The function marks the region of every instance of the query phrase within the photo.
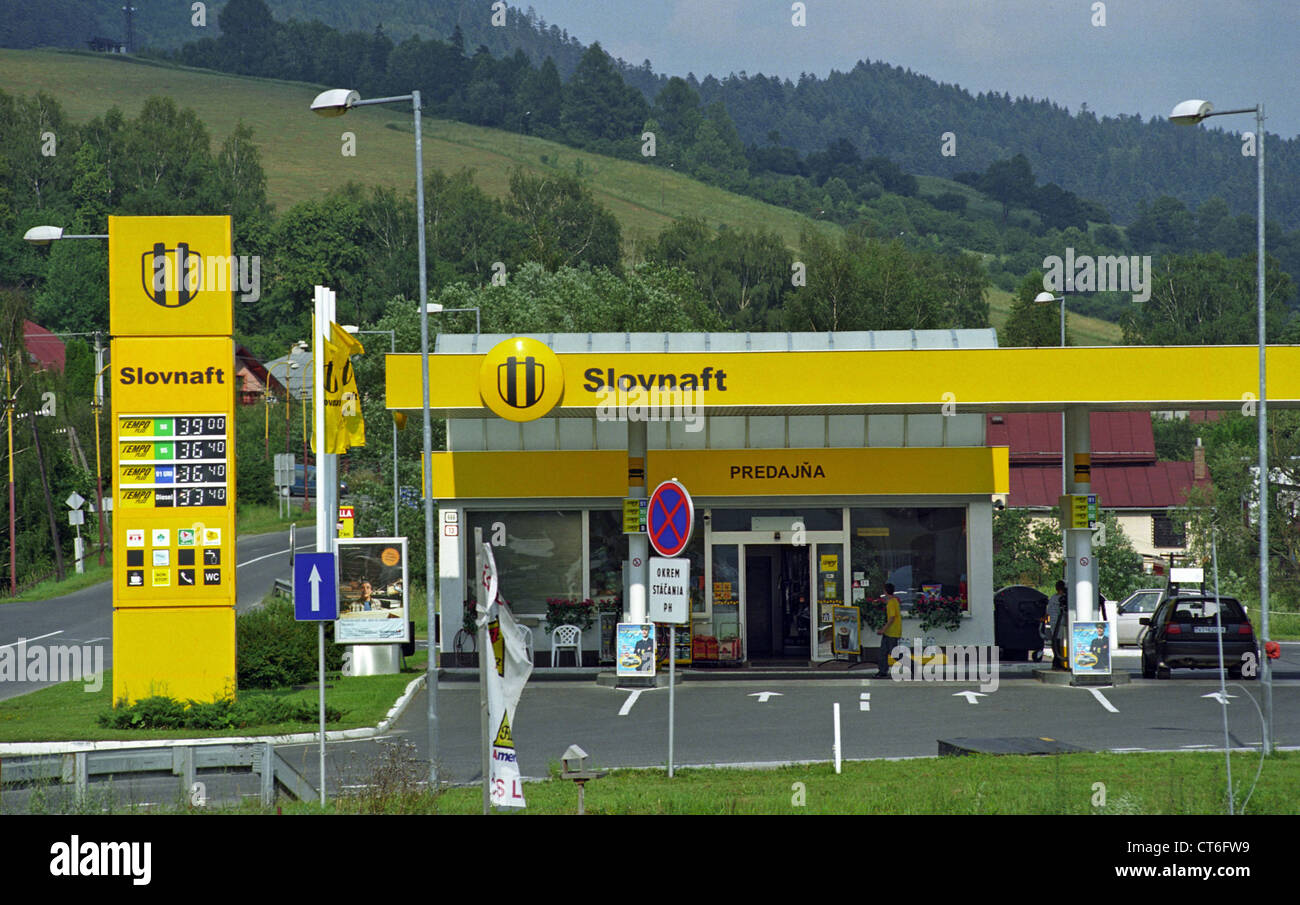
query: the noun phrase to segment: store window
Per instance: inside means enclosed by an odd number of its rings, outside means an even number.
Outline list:
[[[628,548],[626,537],[622,532],[622,512],[615,510],[593,510],[589,512],[588,539],[590,563],[589,578],[590,595],[593,599],[599,601],[615,598],[621,602],[623,594],[623,562],[626,557]]]
[[[867,597],[881,597],[885,583],[893,583],[905,615],[920,595],[964,598],[966,590],[967,558],[966,511],[964,507],[930,508],[855,508],[850,511],[850,538],[853,581],[863,585]]]
[[[742,660],[744,655],[740,634],[740,588],[739,549],[737,544],[714,544],[711,549],[712,559],[711,615],[706,618],[692,618],[692,659],[697,662]]]
[[[845,585],[844,578],[843,545],[838,543],[818,543],[815,552],[815,590],[817,606],[817,659],[828,659],[834,656],[832,641],[832,624],[834,608],[845,605]]]
[[[582,515],[580,511],[540,511],[498,512],[484,511],[468,513],[469,553],[472,573],[474,528],[482,528],[484,543],[491,543],[500,576],[500,594],[511,603],[516,614],[543,614],[548,598],[583,599],[583,570]]]

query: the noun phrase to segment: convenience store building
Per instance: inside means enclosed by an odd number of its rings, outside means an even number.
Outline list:
[[[921,632],[914,617],[904,618],[903,638],[923,636],[935,644],[993,644],[992,502],[1009,492],[1008,449],[986,445],[986,413],[996,411],[1065,411],[1065,460],[1087,465],[1089,411],[1237,407],[1258,388],[1256,347],[998,349],[994,330],[831,333],[557,334],[531,336],[525,345],[506,335],[441,335],[430,358],[431,409],[447,420],[447,449],[432,455],[444,651],[462,620],[455,603],[472,597],[474,528],[493,545],[505,595],[523,622],[540,623],[549,600],[618,600],[636,622],[636,601],[625,596],[624,562],[630,558],[630,537],[622,533],[622,501],[676,477],[695,497],[697,527],[687,552],[692,569],[690,634],[697,659],[818,663],[832,657],[831,607],[877,597],[891,581],[907,606],[921,594],[959,599],[962,613],[958,629]],[[388,408],[418,411],[421,405],[420,355],[388,358]],[[1300,356],[1294,346],[1269,349],[1270,405],[1290,405],[1300,398]],[[1096,588],[1089,532],[1067,532],[1067,579],[1075,589]],[[601,638],[594,628],[582,634],[586,664],[597,663]],[[1066,472],[1066,492],[1087,493],[1087,467]],[[536,632],[540,662],[544,635]]]

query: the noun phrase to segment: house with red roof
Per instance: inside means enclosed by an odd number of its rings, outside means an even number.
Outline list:
[[[1102,507],[1115,513],[1126,536],[1148,564],[1186,550],[1185,526],[1172,512],[1185,503],[1190,488],[1210,483],[1201,446],[1196,448],[1193,462],[1157,461],[1150,412],[1091,412],[1090,419],[1092,492],[1098,495]],[[1046,518],[1064,492],[1062,461],[1062,416],[1054,413],[992,413],[986,416],[986,445],[1010,447],[1010,491],[1004,504],[1009,507],[1041,511]]]

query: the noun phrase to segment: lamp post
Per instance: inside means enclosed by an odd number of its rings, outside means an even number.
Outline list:
[[[311,109],[322,116],[338,117],[357,107],[409,101],[412,105],[414,128],[417,208],[417,241],[421,338],[422,412],[422,461],[425,528],[426,607],[428,642],[428,658],[426,672],[428,699],[427,715],[429,731],[430,787],[435,791],[438,785],[437,764],[437,647],[434,641],[436,618],[434,547],[434,518],[431,465],[432,441],[430,401],[424,182],[422,147],[421,96],[418,90],[405,95],[362,100],[358,92],[348,89],[332,89],[321,93],[312,102]]]
[[[99,532],[99,548],[98,562],[101,567],[106,564],[105,557],[104,518],[102,484],[102,468],[99,423],[103,399],[102,375],[109,365],[101,365],[103,349],[99,331],[94,331],[97,372],[93,389],[92,404],[96,435],[96,476],[97,480],[96,495],[96,513]],[[65,234],[62,227],[47,225],[33,226],[24,233],[24,240],[34,245],[43,246],[62,240],[108,240],[108,234]],[[13,536],[13,515],[14,497],[11,450],[10,455],[10,486],[11,540]],[[10,430],[12,435],[12,400],[9,400]],[[8,376],[8,363],[6,359],[6,373]],[[11,577],[13,568],[11,563]]]
[[[393,487],[393,536],[397,537],[399,532],[398,511],[398,498],[399,494],[398,481],[397,436],[397,423],[395,417],[392,426]],[[356,325],[344,325],[343,329],[352,334],[367,335],[380,335],[387,334],[390,338],[390,353],[395,353],[395,330],[360,330]]]
[[[1210,117],[1248,113],[1254,113],[1256,120],[1257,191],[1257,321],[1259,394],[1258,399],[1258,464],[1259,548],[1260,626],[1263,642],[1269,641],[1268,489],[1266,389],[1265,230],[1265,158],[1264,107],[1262,103],[1252,107],[1215,111],[1208,101],[1193,99],[1178,103],[1170,113],[1170,121],[1179,125],[1195,125]],[[1263,753],[1270,754],[1273,747],[1273,720],[1271,670],[1266,651],[1262,659],[1260,676],[1263,687],[1265,728],[1263,742]]]
[[[1050,292],[1045,291],[1040,293],[1034,298],[1035,303],[1043,303],[1060,302],[1060,344],[1063,349],[1065,346],[1065,296],[1057,297],[1053,296]]]

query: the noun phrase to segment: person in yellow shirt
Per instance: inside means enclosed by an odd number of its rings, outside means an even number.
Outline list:
[[[888,659],[890,654],[899,643],[901,638],[901,612],[900,601],[895,595],[895,589],[892,583],[885,583],[886,601],[886,623],[877,632],[881,637],[878,659],[878,667],[877,678],[889,678],[889,668]]]

